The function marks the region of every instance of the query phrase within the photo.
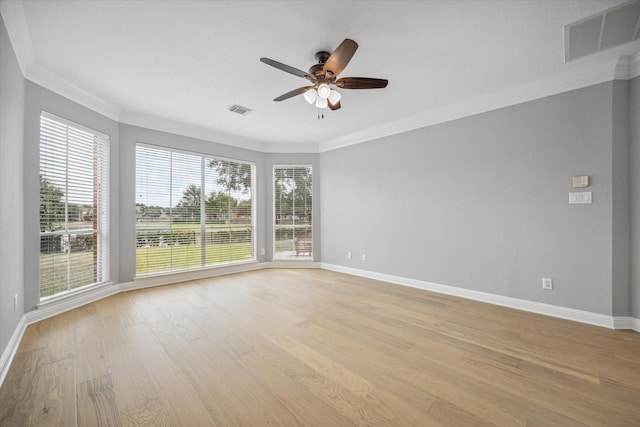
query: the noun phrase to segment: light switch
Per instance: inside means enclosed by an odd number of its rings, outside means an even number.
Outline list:
[[[569,204],[591,204],[592,202],[592,192],[570,192],[569,195]]]

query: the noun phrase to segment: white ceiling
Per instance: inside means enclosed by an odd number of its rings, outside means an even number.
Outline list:
[[[25,76],[120,121],[265,151],[315,152],[358,142],[606,80],[611,80],[619,57],[640,52],[640,40],[565,64],[563,26],[621,3],[626,0],[524,1],[101,1],[4,1],[1,9]],[[263,55],[305,71],[312,65],[316,50],[331,51],[347,36],[361,45],[341,76],[388,78],[388,88],[376,90],[343,90],[342,110],[325,112],[325,120],[317,120],[317,111],[300,96],[276,104],[272,99],[308,82],[259,62]],[[243,116],[227,111],[235,103],[254,109],[249,115]]]

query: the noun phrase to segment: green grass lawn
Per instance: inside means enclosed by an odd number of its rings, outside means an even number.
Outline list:
[[[40,296],[45,297],[53,295],[63,291],[74,289],[94,283],[94,274],[93,255],[92,251],[81,252],[40,254]],[[143,247],[136,249],[136,275],[142,275],[154,273],[184,270],[201,266],[201,245],[185,245],[183,246]],[[253,259],[253,246],[251,242],[243,243],[219,244],[206,244],[205,249],[205,259],[206,265],[215,265]],[[71,269],[72,282],[68,284],[68,273]]]
[[[94,283],[94,274],[93,255],[92,251],[81,252],[41,254],[40,259],[40,281],[41,285],[40,297],[50,296],[60,292],[77,288]],[[72,280],[68,284],[68,274],[70,270]]]
[[[200,245],[183,245],[185,246],[142,247],[136,249],[136,274],[141,275],[165,271],[174,271],[198,267],[201,267],[202,254]],[[207,244],[205,247],[205,265],[213,265],[244,260],[251,260],[253,257],[253,246],[251,242],[243,243],[219,244]]]

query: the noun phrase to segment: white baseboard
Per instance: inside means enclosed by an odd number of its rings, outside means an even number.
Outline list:
[[[16,328],[7,346],[0,357],[0,387],[1,387],[5,379],[18,348],[21,340],[26,328],[25,316],[23,315],[20,319]]]
[[[126,291],[151,287],[183,282],[187,281],[207,278],[249,271],[266,268],[269,263],[259,262],[246,262],[223,267],[218,267],[207,269],[199,269],[190,271],[167,274],[152,275],[134,279],[133,281],[120,283],[120,291]]]
[[[640,332],[640,318],[628,317],[621,316],[617,316],[613,318],[614,320],[614,329],[630,329],[635,331]]]
[[[612,329],[631,329],[640,332],[640,319],[629,317],[617,317],[554,305],[526,300],[456,287],[397,276],[346,267],[332,264],[322,263],[323,269],[334,271],[391,283],[440,293],[507,307],[530,312]]]
[[[111,283],[91,288],[89,288],[79,293],[69,295],[63,298],[58,298],[44,302],[38,305],[36,309],[29,312],[24,315],[27,326],[48,318],[65,312],[82,306],[109,296],[119,293],[120,289],[118,284]]]
[[[322,263],[311,261],[276,261],[265,263],[264,268],[268,268],[279,269],[277,268],[294,269],[301,268],[306,269],[321,268]]]

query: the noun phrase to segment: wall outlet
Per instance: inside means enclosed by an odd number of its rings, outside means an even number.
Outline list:
[[[553,283],[551,278],[542,278],[542,288],[546,290],[552,290],[553,288]]]
[[[362,261],[366,261],[366,254],[362,254]]]
[[[352,259],[352,253],[351,251],[347,251],[347,259],[350,260]]]
[[[15,294],[14,299],[14,311],[17,311],[18,305],[18,294]]]

